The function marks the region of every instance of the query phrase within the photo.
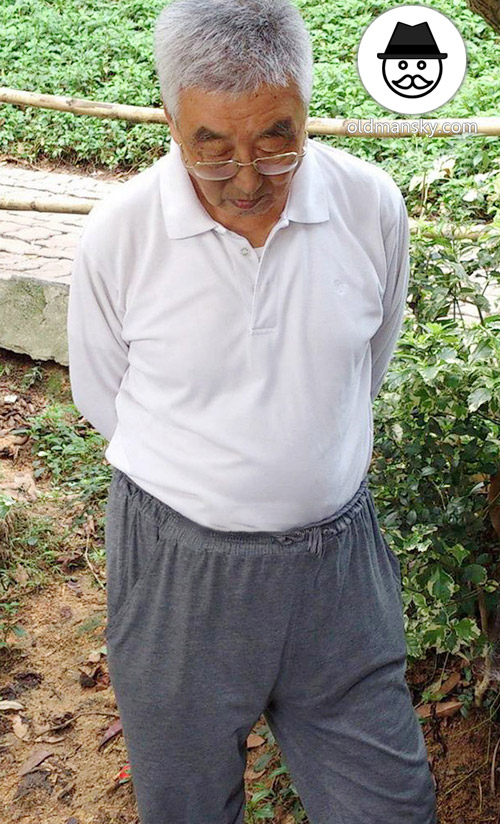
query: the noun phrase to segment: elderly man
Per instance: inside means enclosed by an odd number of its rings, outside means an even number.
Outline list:
[[[386,172],[345,152],[307,138],[306,127],[312,80],[311,44],[302,19],[288,0],[176,0],[159,14],[155,32],[156,63],[165,111],[173,139],[170,152],[120,187],[93,210],[81,236],[74,265],[68,319],[71,386],[76,406],[109,442],[105,455],[114,468],[106,510],[108,662],[120,714],[142,824],[242,824],[247,735],[263,713],[279,744],[311,824],[435,824],[435,795],[424,740],[405,679],[406,655],[399,563],[381,534],[367,476],[372,454],[372,407],[400,334],[408,282],[408,221],[401,193]]]

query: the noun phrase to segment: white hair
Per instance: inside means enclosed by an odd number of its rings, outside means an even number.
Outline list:
[[[310,36],[297,8],[288,0],[175,0],[161,10],[155,25],[154,38],[155,62],[163,103],[173,120],[177,119],[179,111],[179,96],[182,88],[197,87],[205,91],[227,92],[236,95],[257,90],[263,84],[282,87],[295,83],[307,113],[311,97],[313,80],[313,60]]]

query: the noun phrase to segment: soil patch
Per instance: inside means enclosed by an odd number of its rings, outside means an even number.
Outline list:
[[[132,782],[118,778],[128,759],[119,723],[119,714],[107,668],[105,642],[106,602],[103,564],[90,566],[82,557],[83,532],[77,531],[68,539],[64,554],[81,558],[78,566],[60,571],[44,585],[33,589],[21,578],[14,594],[20,605],[15,619],[25,634],[9,638],[9,647],[0,651],[0,701],[14,702],[10,708],[0,709],[0,820],[5,824],[139,824]],[[465,718],[459,712],[439,718],[435,709],[423,727],[430,762],[437,785],[439,824],[500,824],[500,723],[497,715],[473,706]],[[35,365],[29,357],[0,350],[0,402],[10,396],[9,407],[0,403],[0,436],[8,439],[9,431],[19,426],[31,408],[35,414],[43,410],[50,399],[71,400],[67,368],[51,362],[42,364],[42,379],[23,389],[23,381]],[[465,688],[459,676],[465,663],[459,658],[430,655],[406,671],[415,708],[421,703],[422,693],[442,671],[456,682],[444,700],[456,700]],[[261,785],[274,782],[275,791],[287,784],[286,776],[266,779],[280,763],[279,749],[262,739],[250,737],[245,782],[247,800]],[[18,475],[29,476],[38,491],[50,491],[51,483],[33,475],[33,457],[29,440],[0,453],[0,482],[15,485]],[[42,512],[53,521],[55,530],[63,528],[75,501],[62,508],[61,501],[35,499],[30,504],[33,515]],[[276,808],[274,824],[294,824],[291,807]],[[29,500],[29,485],[17,485],[19,500]],[[272,755],[264,770],[253,770],[265,753]],[[266,721],[261,716],[253,731],[253,736],[261,734]],[[5,602],[14,595],[0,590],[0,601]]]

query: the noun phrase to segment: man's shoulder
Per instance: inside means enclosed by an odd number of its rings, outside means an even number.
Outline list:
[[[152,208],[155,201],[155,197],[159,197],[159,191],[158,180],[161,167],[162,157],[150,166],[123,182],[117,183],[109,194],[105,195],[92,209],[85,222],[82,234],[82,241],[86,246],[103,248],[111,244],[116,244],[130,236],[134,229],[140,230],[140,225],[143,221],[148,219],[148,211]]]
[[[380,197],[398,201],[401,197],[401,192],[391,175],[379,165],[355,155],[347,150],[333,147],[321,141],[314,141],[315,156],[325,178],[333,183],[342,182],[352,194],[364,197],[369,194],[376,194]]]

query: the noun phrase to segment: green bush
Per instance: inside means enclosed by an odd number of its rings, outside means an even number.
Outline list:
[[[490,616],[496,607],[498,582],[498,539],[491,526],[486,498],[489,476],[500,470],[500,314],[491,313],[481,282],[500,285],[495,263],[500,253],[500,239],[495,235],[488,240],[470,241],[415,239],[413,246],[413,264],[408,309],[396,353],[374,407],[374,458],[371,470],[381,520],[389,543],[401,562],[409,661],[420,657],[429,649],[478,655],[485,651],[487,639],[480,629],[477,594],[482,591]],[[466,302],[477,309],[478,321],[463,315]]]

